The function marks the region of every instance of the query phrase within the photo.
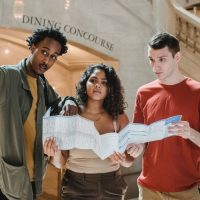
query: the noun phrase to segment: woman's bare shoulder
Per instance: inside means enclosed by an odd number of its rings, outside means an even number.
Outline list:
[[[126,113],[122,113],[124,114],[120,114],[118,117],[117,122],[119,125],[119,130],[120,130],[126,126],[129,122],[129,119]]]

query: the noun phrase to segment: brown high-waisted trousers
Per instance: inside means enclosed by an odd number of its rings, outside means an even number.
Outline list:
[[[67,170],[63,178],[62,185],[61,199],[64,200],[123,200],[124,198],[125,193],[127,189],[127,185],[120,174],[120,172],[118,171],[106,173],[96,174],[91,174],[77,173],[70,170]]]

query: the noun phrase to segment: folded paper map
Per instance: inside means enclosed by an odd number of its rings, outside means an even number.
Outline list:
[[[126,150],[127,145],[131,143],[144,143],[159,140],[172,136],[171,134],[168,134],[167,127],[171,122],[177,122],[181,120],[181,115],[174,116],[172,117],[155,122],[149,125],[147,125],[136,123],[130,123],[119,132],[117,133],[113,132],[100,135],[94,124],[94,122],[83,117],[79,115],[69,116],[63,116],[60,115],[56,116],[43,116],[43,141],[47,138],[51,137],[55,137],[59,149],[64,150],[68,150],[73,148],[86,149],[91,149],[102,159],[109,157],[114,151],[122,153]]]

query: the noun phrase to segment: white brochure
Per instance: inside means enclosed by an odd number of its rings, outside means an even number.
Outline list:
[[[114,151],[122,153],[124,152],[128,144],[133,143],[144,143],[163,139],[167,137],[173,136],[168,134],[167,127],[171,122],[177,122],[181,120],[181,116],[179,115],[175,116],[155,122],[149,125],[140,124],[136,123],[130,123],[118,133],[108,133],[101,135],[99,133],[95,126],[93,121],[87,119],[79,115],[69,116],[64,116],[59,115],[55,116],[43,116],[43,141],[47,138],[51,137],[55,137],[59,149],[68,150],[73,148],[86,149],[91,149],[102,159],[109,157]]]

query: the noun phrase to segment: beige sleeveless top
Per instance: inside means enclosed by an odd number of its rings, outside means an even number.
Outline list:
[[[108,158],[104,160],[100,159],[95,153],[94,151],[90,150],[80,149],[74,148],[69,151],[69,157],[67,163],[67,169],[71,170],[75,172],[82,173],[87,173],[91,174],[96,173],[105,173],[115,171],[119,169],[119,165],[118,163],[114,163]],[[113,122],[115,132],[117,132],[116,123],[116,121]]]

